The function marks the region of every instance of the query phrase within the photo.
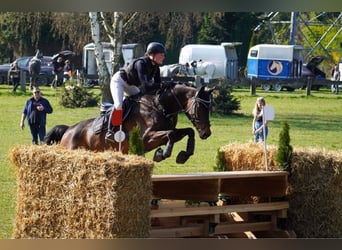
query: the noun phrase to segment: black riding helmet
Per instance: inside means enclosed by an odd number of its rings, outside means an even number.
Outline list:
[[[163,44],[156,42],[153,42],[149,43],[146,50],[146,54],[153,54],[162,53],[166,54],[166,50]]]

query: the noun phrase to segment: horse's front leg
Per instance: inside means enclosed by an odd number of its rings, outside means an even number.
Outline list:
[[[194,152],[195,139],[194,138],[195,134],[193,128],[184,128],[182,129],[177,129],[165,131],[149,131],[149,133],[144,136],[145,151],[149,151],[162,145],[166,145],[164,149],[158,148],[155,153],[153,160],[159,162],[171,156],[174,143],[178,142],[186,136],[188,136],[187,146],[186,151],[182,151],[178,154],[177,159],[177,163],[184,163]]]

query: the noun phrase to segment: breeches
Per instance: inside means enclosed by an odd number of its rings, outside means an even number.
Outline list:
[[[117,109],[122,109],[123,100],[124,94],[129,95],[127,96],[135,95],[139,93],[140,93],[140,89],[136,86],[134,85],[130,85],[125,81],[121,78],[120,73],[118,70],[113,76],[111,80],[110,87],[111,94],[114,102],[114,108]]]

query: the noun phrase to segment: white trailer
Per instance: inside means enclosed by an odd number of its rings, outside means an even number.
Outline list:
[[[232,42],[230,43],[226,42],[219,45],[199,44],[190,44],[186,45],[181,49],[179,57],[179,63],[183,65],[190,62],[195,61],[211,62],[215,64],[215,72],[213,78],[216,79],[220,78],[227,79],[236,79],[238,76],[238,59],[235,47],[242,44],[239,42]]]
[[[95,56],[95,47],[94,43],[89,43],[84,46],[83,49],[82,59],[83,75],[85,79],[96,80],[98,77],[97,66]],[[144,53],[143,45],[135,43],[133,44],[124,44],[122,47],[122,52],[125,65],[129,64],[133,59],[142,56]],[[112,59],[114,55],[114,50],[113,52],[110,42],[102,42],[103,50],[104,55],[106,64],[111,75],[112,73]]]

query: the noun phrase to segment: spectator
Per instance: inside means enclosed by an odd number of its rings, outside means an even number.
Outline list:
[[[339,87],[340,75],[339,66],[336,64],[335,64],[331,72],[332,74],[332,80],[336,82],[337,83],[333,84],[333,93],[338,94],[339,94]]]
[[[70,79],[72,75],[72,71],[71,67],[70,60],[66,60],[65,63],[64,69],[63,82],[64,83]]]
[[[53,108],[52,107],[47,99],[41,96],[40,89],[36,86],[33,90],[33,97],[27,100],[25,105],[23,111],[20,124],[21,129],[24,129],[25,125],[24,124],[25,119],[27,116],[27,123],[30,129],[31,134],[32,138],[32,143],[38,145],[38,136],[41,145],[44,141],[44,139],[46,132],[46,114],[49,114],[53,112]]]
[[[16,61],[14,61],[9,70],[9,77],[10,77],[12,81],[13,87],[12,91],[15,92],[16,92],[16,90],[20,83],[20,70],[18,66]]]
[[[53,66],[55,77],[55,78],[52,83],[51,87],[53,88],[57,88],[55,87],[62,85],[63,81],[64,69],[65,63],[63,61],[62,57],[58,57],[56,61],[53,61]]]
[[[253,117],[252,130],[254,137],[254,141],[256,142],[263,141],[267,138],[268,132],[268,120],[264,121],[263,116],[263,109],[265,105],[266,107],[266,102],[264,98],[262,97],[258,97],[255,104],[253,111]],[[264,136],[264,132],[265,130],[265,134]]]

